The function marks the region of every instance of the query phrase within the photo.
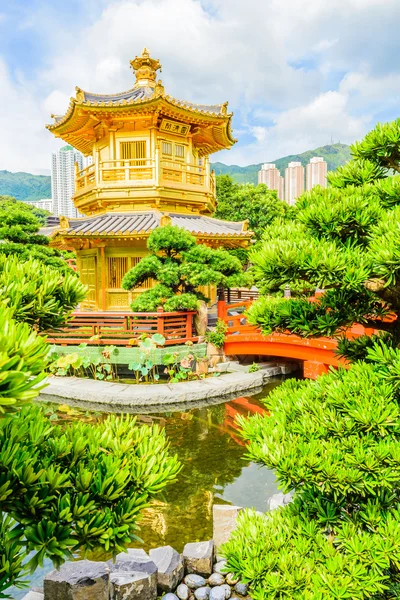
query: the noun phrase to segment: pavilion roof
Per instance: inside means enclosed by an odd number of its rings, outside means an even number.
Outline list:
[[[150,234],[152,230],[163,225],[168,224],[180,227],[197,236],[204,237],[233,238],[249,239],[253,236],[252,232],[247,230],[247,221],[233,222],[225,221],[202,215],[190,215],[178,213],[163,214],[158,211],[148,211],[138,212],[110,212],[99,215],[74,219],[61,218],[61,222],[59,227],[46,228],[46,233],[55,237],[59,235],[69,238],[73,237],[82,238],[92,237],[96,238],[109,237],[123,237]]]
[[[71,99],[67,112],[63,115],[53,115],[54,122],[46,127],[53,133],[86,154],[90,153],[96,138],[95,128],[101,123],[107,126],[115,125],[115,121],[123,119],[130,120],[147,115],[155,115],[159,118],[165,117],[189,124],[195,129],[194,137],[197,133],[199,147],[204,146],[204,154],[231,147],[236,140],[232,137],[231,126],[232,113],[227,113],[227,103],[208,105],[178,100],[166,94],[161,81],[156,82],[156,72],[161,66],[158,60],[150,58],[148,51],[144,49],[142,56],[130,62],[136,73],[136,82],[133,88],[125,92],[113,94],[95,94],[76,87],[76,97]],[[203,129],[203,136],[198,134],[199,129]]]

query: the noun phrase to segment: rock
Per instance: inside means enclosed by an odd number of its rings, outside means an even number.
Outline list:
[[[214,544],[212,540],[203,542],[189,543],[185,545],[183,552],[183,556],[185,567],[187,573],[194,573],[208,578],[211,574],[213,569],[213,564]]]
[[[208,310],[207,305],[205,301],[199,301],[198,304],[197,313],[194,320],[196,331],[199,336],[204,336],[206,332],[208,323]]]
[[[208,584],[212,586],[214,586],[223,585],[225,582],[225,578],[222,574],[218,573],[213,573],[209,578],[208,580]]]
[[[110,572],[108,563],[83,560],[74,562],[67,562],[61,566],[59,570],[55,570],[45,576],[44,583],[44,600],[109,600],[109,584]]]
[[[232,586],[236,585],[237,582],[238,584],[239,578],[237,577],[232,573],[228,573],[226,576],[226,583],[227,583]]]
[[[115,562],[111,561],[108,562],[110,569],[110,600],[142,600],[155,600],[157,597],[157,568],[153,561],[151,561],[146,553],[134,551],[127,554],[123,553],[118,555]]]
[[[248,592],[248,584],[241,583],[237,583],[234,588],[235,592],[242,596],[246,596]]]
[[[173,593],[168,593],[162,597],[162,600],[179,600],[179,598]]]
[[[219,505],[213,505],[213,539],[217,550],[223,543],[228,541],[232,533],[236,528],[237,517],[243,509],[237,506]]]
[[[220,589],[223,589],[225,593],[225,598],[226,600],[230,598],[231,596],[232,591],[230,586],[227,584],[223,584],[225,585],[220,586]]]
[[[31,591],[26,595],[24,596],[22,600],[44,600],[44,596],[43,593],[39,592]]]
[[[292,501],[294,492],[290,492],[286,494],[280,492],[270,497],[268,502],[269,508],[270,511],[274,510],[280,507],[284,507]]]
[[[227,566],[227,561],[223,559],[215,564],[213,569],[215,573],[218,573],[223,574],[223,571],[226,570]]]
[[[283,495],[282,491],[271,496],[268,501],[268,506],[270,511],[275,510],[280,507],[284,507],[284,493]]]
[[[222,586],[218,586],[212,588],[210,593],[209,600],[225,600],[226,596],[225,591]]]
[[[202,587],[195,590],[194,595],[196,599],[197,600],[208,600],[210,595],[211,589],[211,588],[207,586],[208,587]]]
[[[185,577],[184,582],[187,586],[189,589],[193,590],[197,589],[206,585],[206,581],[202,576],[194,574],[189,574]]]
[[[188,600],[190,594],[190,590],[188,586],[185,584],[181,584],[177,587],[176,592],[176,594],[180,600]]]
[[[122,552],[116,556],[116,561],[134,561],[140,563],[150,562],[151,560],[148,554],[142,549],[132,548],[128,548],[126,552]]]
[[[158,569],[157,582],[158,580],[158,591],[160,595],[163,592],[172,592],[177,586],[183,578],[184,574],[184,564],[180,554],[170,546],[162,547],[150,550],[150,558],[156,565]]]

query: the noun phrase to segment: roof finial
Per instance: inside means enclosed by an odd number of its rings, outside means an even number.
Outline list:
[[[155,87],[156,83],[156,74],[157,70],[161,69],[161,62],[157,59],[152,59],[148,49],[144,48],[141,56],[136,58],[130,62],[131,66],[135,72],[136,78],[135,87],[147,86],[150,87]]]

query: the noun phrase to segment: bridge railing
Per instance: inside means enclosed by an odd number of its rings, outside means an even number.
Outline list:
[[[252,304],[252,300],[245,300],[237,302],[227,302],[221,299],[218,303],[218,318],[222,319],[228,326],[227,335],[255,333],[257,332],[257,326],[249,325],[244,313],[248,307]]]

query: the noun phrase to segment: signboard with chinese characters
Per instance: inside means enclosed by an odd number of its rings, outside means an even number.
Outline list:
[[[163,131],[182,136],[187,136],[190,130],[190,125],[179,123],[174,121],[166,120],[168,119],[163,119],[160,126],[160,131]]]

